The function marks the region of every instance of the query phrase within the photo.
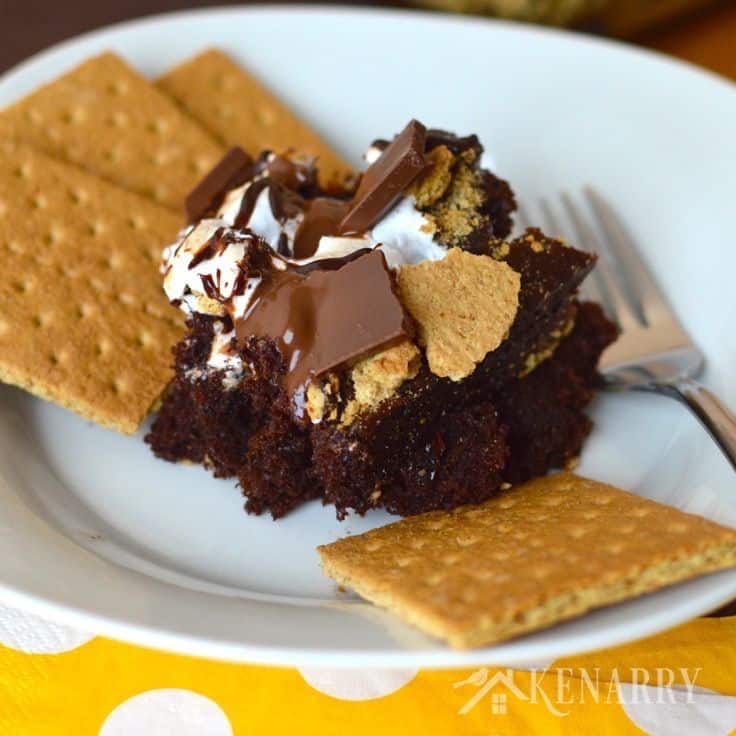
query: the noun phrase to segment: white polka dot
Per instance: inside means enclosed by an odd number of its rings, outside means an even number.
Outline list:
[[[310,686],[322,693],[338,699],[347,700],[368,700],[386,696],[398,690],[413,680],[417,673],[415,669],[394,670],[372,669],[323,669],[309,668],[299,670],[300,674]]]
[[[736,697],[723,695],[709,689],[696,687],[690,696],[684,686],[662,687],[664,688],[636,686],[620,683],[619,688],[621,704],[627,715],[636,726],[651,736],[724,736],[731,733],[736,727]]]
[[[15,650],[31,654],[58,654],[78,648],[92,639],[93,635],[51,622],[29,613],[0,604],[0,644]]]
[[[159,689],[144,692],[130,698],[115,708],[105,720],[99,732],[99,736],[135,736],[139,734],[149,736],[232,736],[233,732],[228,718],[220,707],[207,697],[191,691],[182,689]]]

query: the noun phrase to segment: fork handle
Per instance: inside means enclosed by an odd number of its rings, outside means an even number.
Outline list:
[[[736,415],[708,389],[693,379],[684,378],[662,387],[666,393],[680,400],[687,405],[698,418],[719,446],[736,471]]]

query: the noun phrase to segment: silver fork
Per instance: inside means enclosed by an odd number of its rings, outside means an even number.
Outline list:
[[[736,470],[736,417],[715,395],[696,380],[704,368],[705,357],[679,322],[637,251],[635,243],[622,221],[611,206],[594,189],[586,188],[583,194],[593,217],[587,217],[568,195],[562,195],[562,207],[573,227],[575,237],[568,238],[578,246],[599,253],[598,265],[584,285],[583,296],[599,302],[621,330],[620,338],[602,355],[601,368],[606,387],[612,390],[638,390],[658,393],[677,399],[690,408],[708,431]],[[550,235],[565,236],[562,220],[545,199],[540,204],[546,230]],[[522,210],[520,219],[528,221],[528,214]]]

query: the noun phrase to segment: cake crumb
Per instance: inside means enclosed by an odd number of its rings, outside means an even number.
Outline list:
[[[490,253],[494,259],[501,260],[506,259],[510,253],[510,246],[508,242],[502,241],[498,241],[492,245]]]
[[[444,259],[405,266],[399,271],[398,280],[401,301],[419,325],[419,343],[425,347],[430,370],[436,375],[458,381],[471,374],[479,362],[490,352],[496,349],[506,337],[516,315],[519,304],[520,275],[507,264],[482,255],[476,255],[453,248]]]

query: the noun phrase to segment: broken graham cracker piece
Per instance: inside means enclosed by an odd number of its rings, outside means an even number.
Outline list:
[[[528,482],[479,505],[423,514],[318,548],[324,571],[341,584],[458,649],[491,644],[571,618],[598,607],[631,598],[695,576],[736,565],[736,531],[599,482],[564,473]]]
[[[49,158],[23,145],[0,143],[0,251],[3,255],[4,278],[0,283],[0,379],[74,411],[92,421],[125,433],[134,433],[171,378],[171,346],[182,336],[183,326],[179,312],[169,304],[161,288],[158,267],[162,245],[175,236],[181,219],[168,210],[73,167]]]
[[[458,381],[469,375],[488,352],[496,349],[506,336],[517,312],[519,301],[520,276],[507,264],[482,255],[475,255],[453,247],[444,259],[403,266],[398,273],[398,285],[402,303],[419,325],[419,342],[425,346],[430,370],[436,375]]]
[[[225,146],[240,145],[254,157],[264,149],[282,153],[288,149],[316,157],[321,181],[327,183],[334,181],[342,182],[352,173],[351,168],[323,139],[252,75],[237,64],[226,54],[216,49],[209,49],[169,71],[157,81],[159,88],[182,106],[184,110],[202,125]]]
[[[421,209],[425,209],[434,204],[444,196],[452,181],[452,169],[456,158],[446,146],[441,145],[432,149],[426,156],[429,166],[408,189],[408,193],[415,197],[416,206]]]
[[[88,60],[78,67],[33,92],[0,112],[0,137],[26,143],[49,155],[77,165],[122,187],[146,196],[163,205],[180,211],[187,193],[225,152],[208,133],[186,115],[164,94],[113,53],[105,53]]]
[[[421,362],[421,353],[414,343],[405,339],[399,344],[359,361],[353,368],[350,374],[354,390],[354,398],[347,404],[342,419],[343,425],[350,425],[362,410],[373,408],[394,394],[404,381],[413,378],[417,375]]]

